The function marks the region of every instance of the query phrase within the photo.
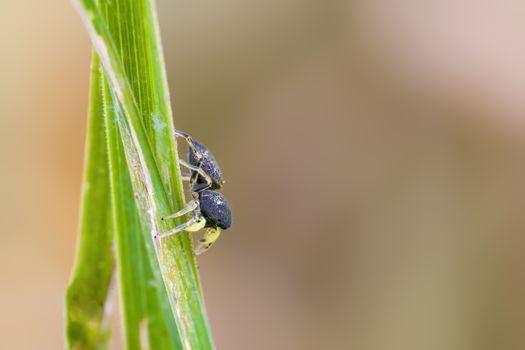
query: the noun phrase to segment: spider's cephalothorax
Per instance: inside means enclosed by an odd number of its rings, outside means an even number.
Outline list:
[[[195,167],[199,167],[208,175],[211,182],[208,181],[204,176],[193,170],[191,176],[196,177],[195,182],[197,186],[205,186],[209,184],[208,189],[216,190],[221,188],[225,181],[216,159],[206,146],[194,140],[193,143],[195,148],[188,148],[188,155],[189,163]],[[198,157],[200,152],[201,158]]]
[[[188,142],[189,148],[189,164],[181,159],[180,163],[191,170],[190,175],[182,176],[185,180],[190,181],[190,191],[193,199],[187,203],[183,209],[176,213],[163,217],[163,220],[180,217],[186,214],[191,213],[189,220],[167,232],[157,235],[156,238],[160,238],[174,234],[183,231],[195,232],[205,228],[206,232],[200,240],[195,252],[199,254],[207,250],[219,237],[221,230],[226,230],[231,226],[232,222],[231,210],[225,197],[220,193],[214,190],[221,188],[224,183],[223,175],[212,153],[202,144],[194,140],[188,135],[177,130],[176,135],[184,138]]]
[[[211,151],[204,145],[185,133],[180,131],[176,131],[175,135],[184,138],[188,144],[188,162],[181,160],[180,163],[187,168],[190,169],[190,174],[183,177],[191,182],[191,192],[198,192],[207,189],[216,190],[221,188],[225,181],[219,165]]]

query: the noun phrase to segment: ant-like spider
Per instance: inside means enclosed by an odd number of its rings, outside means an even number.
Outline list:
[[[189,163],[183,160],[179,160],[179,163],[190,170],[190,174],[183,175],[183,180],[189,181],[190,185],[190,192],[193,199],[186,204],[184,208],[173,214],[163,217],[162,220],[178,218],[186,214],[191,213],[191,218],[186,222],[164,233],[159,234],[154,238],[162,238],[182,231],[195,232],[205,228],[207,229],[196,248],[196,254],[200,254],[208,250],[219,237],[222,230],[226,230],[231,226],[232,220],[231,210],[225,197],[215,190],[220,189],[225,182],[217,161],[207,147],[200,143],[194,140],[186,133],[176,130],[174,136],[184,138],[188,144],[188,157]]]

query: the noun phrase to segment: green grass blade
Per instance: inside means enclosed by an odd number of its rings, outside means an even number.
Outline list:
[[[154,259],[159,259],[164,282],[170,295],[169,299],[172,315],[177,321],[182,342],[187,349],[209,349],[213,348],[190,238],[186,232],[164,239],[156,246],[152,239],[153,234],[166,231],[181,222],[163,222],[160,218],[183,207],[183,198],[175,142],[172,135],[174,131],[155,14],[152,2],[148,0],[113,0],[100,3],[94,0],[78,0],[80,12],[103,65],[113,98],[120,134],[132,184],[150,266],[155,267]]]
[[[81,349],[104,349],[108,348],[110,332],[106,309],[106,302],[109,293],[114,267],[114,258],[112,249],[113,233],[110,199],[110,189],[103,114],[102,87],[98,60],[94,54],[91,73],[90,109],[89,113],[87,133],[80,226],[76,260],[70,284],[66,294],[66,339],[68,348]]]
[[[176,323],[171,313],[169,299],[154,252],[148,254],[148,250],[146,240],[150,238],[142,233],[149,231],[148,221],[142,222],[135,202],[135,198],[117,117],[115,104],[111,95],[108,85],[104,83],[104,98],[108,147],[110,162],[111,185],[117,257],[120,281],[120,287],[126,344],[128,349],[182,349]]]

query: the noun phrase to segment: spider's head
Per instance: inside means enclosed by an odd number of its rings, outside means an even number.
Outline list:
[[[194,140],[193,142],[196,149],[203,157],[199,159],[195,151],[190,148],[188,151],[188,157],[190,164],[196,166],[200,166],[205,173],[211,178],[212,182],[210,189],[213,190],[220,189],[225,181],[221,170],[215,158],[209,149],[204,145]],[[206,183],[205,179],[199,175],[197,177],[197,184]]]

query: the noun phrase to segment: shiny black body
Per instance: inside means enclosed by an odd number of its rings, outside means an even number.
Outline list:
[[[224,196],[219,192],[207,190],[202,190],[199,194],[200,209],[201,213],[206,220],[206,227],[228,229],[232,223],[232,217],[230,208]]]
[[[190,164],[194,166],[200,166],[205,173],[210,177],[211,181],[211,185],[206,189],[215,190],[219,189],[223,186],[224,180],[223,175],[215,158],[209,149],[205,146],[197,141],[193,140],[193,144],[197,151],[201,153],[202,157],[199,162],[199,160],[194,150],[191,148],[188,149],[188,159]],[[206,180],[200,175],[193,171],[191,173],[192,178],[196,177],[196,188],[203,187],[202,185],[206,184]]]
[[[206,174],[207,178],[201,175],[195,170],[190,171],[191,196],[198,201],[200,214],[206,221],[205,227],[217,229],[219,228],[224,230],[229,228],[232,223],[232,217],[231,210],[225,197],[220,193],[215,191],[222,187],[224,180],[222,172],[214,156],[206,146],[192,138],[187,134],[177,130],[178,135],[185,138],[189,144],[188,153],[188,163],[194,167],[199,168]]]

